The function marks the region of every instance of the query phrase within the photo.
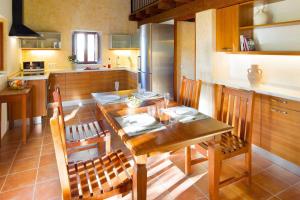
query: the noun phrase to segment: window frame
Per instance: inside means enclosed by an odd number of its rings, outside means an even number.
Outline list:
[[[77,62],[77,64],[100,64],[101,62],[101,34],[99,32],[93,31],[74,31],[72,34],[72,54],[75,55],[76,55],[76,46],[75,35],[78,34],[84,34],[86,43],[85,41],[84,57],[84,61],[82,62]],[[88,43],[87,40],[88,34],[95,34],[97,36],[98,40],[98,52],[96,56],[97,56],[97,61],[91,62],[93,61],[88,61],[88,54],[87,47]]]

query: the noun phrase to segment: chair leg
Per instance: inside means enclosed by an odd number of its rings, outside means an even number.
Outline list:
[[[215,147],[215,145],[209,145],[208,148],[208,165],[209,187],[209,196],[211,200],[218,200],[219,198],[219,183],[221,171],[221,162],[222,162],[221,158],[221,154],[218,148]]]
[[[245,160],[246,168],[248,175],[247,180],[248,178],[248,184],[251,184],[252,180],[252,153],[251,148],[248,152],[248,153],[245,154]]]
[[[109,133],[107,133],[105,137],[105,148],[106,154],[110,153],[111,151],[111,134]]]
[[[185,147],[185,174],[188,175],[191,173],[191,147],[189,146],[187,147]]]

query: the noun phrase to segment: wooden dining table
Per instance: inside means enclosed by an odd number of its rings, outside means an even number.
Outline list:
[[[119,136],[131,153],[134,159],[133,187],[132,196],[134,200],[145,200],[147,195],[147,158],[156,154],[170,152],[192,145],[197,144],[201,142],[206,141],[210,138],[232,130],[232,127],[217,120],[210,117],[200,120],[193,121],[186,123],[177,122],[171,125],[166,125],[166,128],[161,130],[139,134],[141,135],[129,136],[115,118],[140,113],[147,113],[147,107],[153,105],[159,101],[164,100],[161,98],[159,99],[145,100],[140,108],[128,108],[127,104],[123,102],[104,104],[98,101],[97,105],[103,117],[113,130]],[[209,178],[209,189],[213,191],[215,176],[214,178],[213,167],[209,167],[208,175],[212,178]],[[135,91],[129,90],[123,91],[109,93],[105,94],[117,94],[121,96],[131,95]],[[177,102],[170,102],[169,107],[177,106]],[[213,162],[208,164],[212,166]]]

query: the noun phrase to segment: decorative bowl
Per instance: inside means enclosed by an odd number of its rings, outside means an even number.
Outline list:
[[[134,96],[130,97],[129,96],[126,102],[127,106],[130,108],[137,108],[141,106],[143,102],[142,100],[137,98]]]
[[[28,81],[22,80],[11,80],[13,81],[9,81],[8,84],[9,88],[17,90],[21,90],[25,88],[26,88],[27,82]]]

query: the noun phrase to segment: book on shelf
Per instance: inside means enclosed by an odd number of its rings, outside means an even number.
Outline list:
[[[240,35],[240,45],[241,51],[255,51],[255,43],[253,39],[245,36],[244,35]]]

